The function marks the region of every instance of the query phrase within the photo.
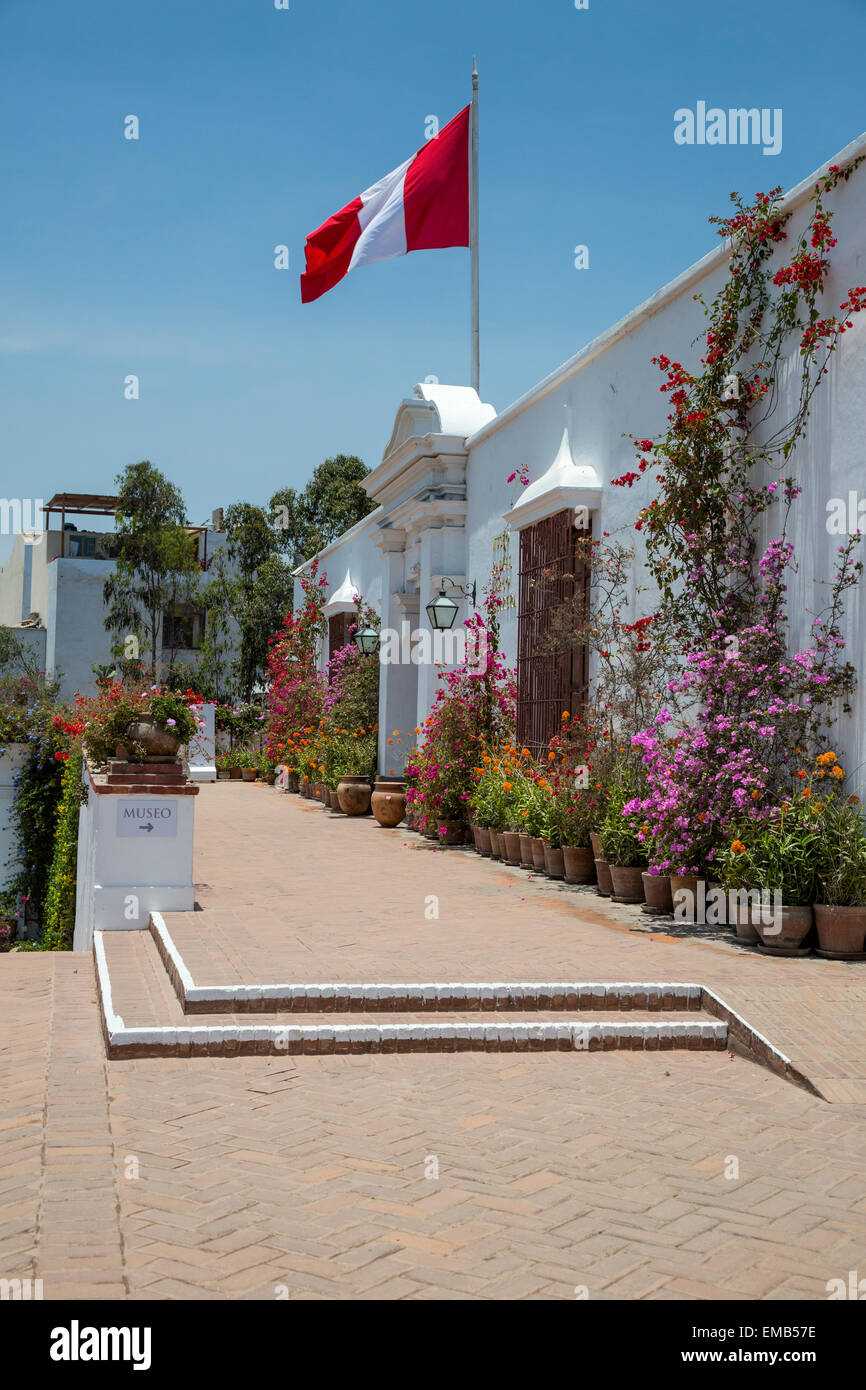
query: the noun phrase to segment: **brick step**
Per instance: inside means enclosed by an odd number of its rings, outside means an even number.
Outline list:
[[[250,1013],[377,1013],[589,1011],[699,1012],[703,1006],[701,986],[689,983],[495,982],[449,983],[440,982],[267,984],[196,985],[162,914],[152,913],[149,929],[185,1014]],[[182,914],[193,920],[201,914]]]
[[[689,1021],[659,1017],[648,1011],[633,1012],[627,1021],[614,1010],[594,1014],[591,1022],[568,1018],[547,1009],[499,1011],[495,1019],[484,1019],[471,1009],[444,1010],[437,1004],[438,1018],[434,1021],[419,1011],[407,1011],[390,1021],[372,1018],[366,1009],[344,1023],[329,1019],[322,1009],[306,1013],[304,1023],[289,1023],[276,1013],[259,1013],[254,1024],[243,1013],[203,1016],[194,1026],[187,1023],[164,970],[153,936],[147,932],[95,933],[94,951],[108,1057],[316,1054],[327,1053],[478,1051],[613,1050],[724,1049],[727,1038],[726,1024],[699,1012]],[[387,992],[394,987],[369,986]]]

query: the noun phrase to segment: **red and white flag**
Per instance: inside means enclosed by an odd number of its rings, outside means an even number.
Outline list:
[[[331,217],[306,239],[306,272],[300,276],[302,303],[313,301],[331,289],[355,266],[386,260],[416,250],[469,245],[469,142],[470,110],[468,106],[412,157]]]

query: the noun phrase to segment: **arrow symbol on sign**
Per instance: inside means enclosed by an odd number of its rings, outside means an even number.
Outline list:
[[[153,825],[154,824],[150,823],[138,826],[139,830],[144,830],[150,833],[153,829]]]

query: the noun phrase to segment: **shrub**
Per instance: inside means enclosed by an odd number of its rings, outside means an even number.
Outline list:
[[[75,748],[65,761],[59,805],[57,809],[56,832],[46,894],[41,944],[45,950],[72,950],[75,919],[76,875],[79,815],[84,793],[82,782],[83,757],[80,748]]]

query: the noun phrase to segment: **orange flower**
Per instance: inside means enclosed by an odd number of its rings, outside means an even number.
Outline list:
[[[548,761],[551,762],[555,761],[555,752],[551,751],[548,755]]]
[[[527,758],[531,756],[530,750],[527,748],[523,748],[521,751],[521,756]]]
[[[732,843],[731,848],[733,853],[739,854],[745,852],[746,846],[739,839],[735,839]]]
[[[831,771],[831,775],[838,780],[841,780],[845,775],[843,769],[838,765],[833,767]]]
[[[508,781],[503,781],[503,790],[510,793],[513,789],[513,784]]]
[[[563,721],[569,720],[571,716],[569,711],[564,711],[561,717]]]
[[[801,794],[803,797],[808,799],[812,795],[811,788],[803,788]]]
[[[751,794],[752,799],[756,800],[759,798],[760,794],[759,790],[754,789]]]
[[[796,776],[801,779],[805,779],[808,773],[804,770],[799,770],[796,772]]]

